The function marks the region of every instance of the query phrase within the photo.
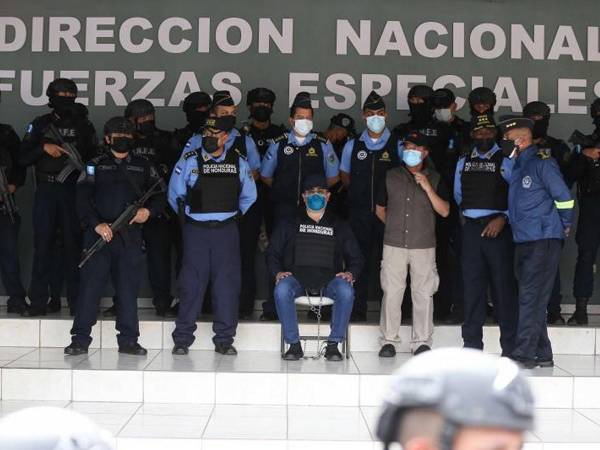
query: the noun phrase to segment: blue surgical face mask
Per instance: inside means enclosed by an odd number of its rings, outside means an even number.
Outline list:
[[[405,164],[410,167],[414,167],[419,165],[422,161],[422,156],[421,152],[417,150],[405,149],[404,149],[402,157]]]
[[[383,116],[378,115],[375,115],[367,117],[366,121],[367,127],[371,132],[376,133],[380,133],[384,130],[385,126],[385,117]]]
[[[315,212],[320,211],[324,209],[326,205],[326,199],[325,195],[318,193],[315,193],[307,195],[306,200],[306,204],[308,209]]]

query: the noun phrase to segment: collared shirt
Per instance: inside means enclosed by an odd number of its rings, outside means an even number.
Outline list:
[[[427,194],[415,181],[413,174],[403,165],[388,170],[379,190],[376,204],[386,208],[386,220],[384,236],[384,243],[391,246],[412,249],[421,249],[432,248],[436,246],[435,229],[436,213]],[[440,198],[447,201],[449,196],[447,189],[437,172],[431,168],[426,168],[421,172],[425,174]]]
[[[454,182],[454,198],[458,206],[460,206],[462,202],[462,185],[461,178],[465,163],[467,157],[463,156],[459,160],[456,168]],[[467,209],[462,212],[465,217],[475,219],[501,213],[507,215],[508,215],[508,211],[504,211],[487,209]],[[515,161],[512,159],[505,157],[502,162],[501,169],[501,174],[504,180],[509,184]],[[471,158],[477,158],[490,160],[495,153],[501,149],[496,143],[488,152],[482,155],[475,148],[471,154]]]
[[[326,178],[333,178],[339,176],[339,161],[331,144],[328,140],[326,143],[322,143],[323,155],[323,164]],[[277,166],[279,142],[276,142],[271,143],[263,160],[260,168],[261,176],[268,178],[273,178]],[[294,133],[291,130],[288,134],[287,144],[288,143],[299,147],[307,145],[314,139],[316,139],[316,133],[310,133],[303,142],[299,141]]]
[[[381,151],[386,145],[391,136],[391,131],[386,127],[380,137],[374,142],[366,129],[363,131],[358,139],[365,143],[366,148],[370,151]],[[351,167],[352,153],[354,146],[354,139],[350,139],[345,145],[342,152],[342,156],[340,166],[340,170],[346,173],[351,173]],[[399,139],[397,150],[399,159],[402,160],[403,145]]]
[[[217,162],[222,162],[225,158],[227,152],[225,150],[219,157],[215,158],[208,153],[203,149],[197,150],[190,150],[184,153],[176,165],[169,183],[168,196],[169,203],[174,210],[178,210],[177,199],[185,199],[188,189],[194,186],[198,177],[198,168],[197,157],[207,157]],[[247,162],[243,158],[239,158],[239,177],[241,185],[239,200],[239,210],[243,215],[255,201],[257,196],[256,185],[253,178],[251,170]],[[236,215],[238,211],[234,211],[221,213],[198,213],[194,214],[190,213],[189,205],[185,205],[185,214],[196,221],[224,221]]]
[[[259,170],[261,165],[260,158],[256,145],[253,139],[248,136],[244,136],[246,148],[246,153],[247,163],[252,170]],[[195,134],[190,138],[185,147],[183,153],[185,153],[190,150],[200,149],[202,145],[202,134]],[[234,142],[241,134],[235,127],[229,134],[224,147],[227,152],[232,146]]]

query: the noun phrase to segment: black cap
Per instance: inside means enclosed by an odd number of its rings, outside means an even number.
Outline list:
[[[46,96],[51,97],[56,95],[60,92],[67,92],[77,95],[77,87],[75,83],[71,80],[66,78],[57,78],[50,83],[47,88],[46,92]]]
[[[385,109],[386,105],[383,99],[379,94],[372,90],[369,94],[365,101],[363,105],[363,111],[369,109],[367,110],[372,110],[377,111],[375,110]]]
[[[274,92],[267,88],[259,87],[248,91],[247,96],[247,105],[254,103],[267,103],[274,104],[276,97]]]
[[[404,141],[412,143],[418,146],[423,146],[429,148],[433,141],[430,137],[418,130],[414,130],[409,133],[406,137]]]
[[[472,117],[470,128],[472,132],[485,128],[490,128],[497,129],[493,116],[490,114],[480,114]]]
[[[545,103],[540,101],[534,101],[529,103],[524,107],[523,112],[524,117],[530,117],[538,115],[544,117],[550,117],[551,113],[549,106]]]
[[[496,103],[496,95],[490,88],[484,87],[478,87],[473,90],[469,93],[468,100],[470,105],[481,104],[488,104],[494,107]]]
[[[206,120],[205,124],[205,128],[217,130],[227,132],[231,131],[234,127],[235,123],[235,116],[223,116],[221,117],[210,117]]]
[[[434,92],[432,88],[426,85],[416,85],[411,87],[408,93],[407,97],[409,98],[414,97],[418,97],[427,100],[431,98]]]
[[[502,134],[505,134],[509,131],[513,129],[526,128],[532,130],[534,125],[534,121],[530,119],[525,117],[515,116],[503,116],[500,121],[498,125]]]
[[[104,127],[104,135],[109,135],[114,133],[123,134],[133,134],[135,130],[134,125],[126,117],[118,116],[110,118],[105,124]]]
[[[312,175],[307,175],[304,179],[302,184],[302,188],[303,192],[307,191],[316,187],[326,189],[328,188],[326,180],[323,175],[315,174],[310,174]]]
[[[210,107],[212,103],[210,96],[204,92],[199,91],[190,93],[184,100],[182,106],[183,111],[187,113],[187,112],[194,111],[198,107]]]
[[[155,114],[155,109],[152,103],[145,99],[137,99],[130,102],[125,109],[124,116],[128,118],[133,117],[142,117],[151,114]]]
[[[213,108],[217,106],[235,106],[234,102],[229,91],[225,90],[220,90],[222,91],[217,91],[213,94],[212,105]]]
[[[333,116],[330,121],[330,127],[339,127],[344,129],[351,135],[355,134],[355,122],[353,118],[348,115],[343,113],[340,113]]]
[[[290,111],[290,118],[294,113],[296,108],[313,109],[312,106],[310,95],[308,92],[302,91],[297,94],[291,106]]]
[[[456,98],[454,93],[449,89],[445,88],[441,88],[434,91],[432,97],[432,101],[433,107],[439,109],[444,108],[448,108],[454,103]]]
[[[600,115],[600,98],[596,98],[592,104],[591,103],[590,111],[591,117],[594,118]]]

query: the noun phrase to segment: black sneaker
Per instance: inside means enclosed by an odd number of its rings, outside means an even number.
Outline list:
[[[31,317],[46,316],[46,309],[44,308],[30,306],[30,307],[24,309],[20,314],[24,317]]]
[[[550,368],[554,367],[554,363],[553,359],[537,359],[536,357],[536,362],[538,367],[543,368]]]
[[[76,344],[73,343],[68,346],[64,348],[64,353],[67,355],[71,356],[75,356],[84,354],[88,354],[88,349],[80,346]]]
[[[290,344],[289,348],[285,354],[283,355],[283,359],[289,361],[297,361],[303,358],[304,354],[300,342],[296,342],[298,343],[294,343]]]
[[[379,357],[384,358],[388,358],[395,357],[396,355],[396,350],[393,344],[386,344],[384,345],[383,345],[379,352]]]
[[[219,353],[223,355],[229,355],[227,356],[237,355],[238,353],[234,346],[231,344],[215,344],[215,352]]]
[[[548,312],[547,317],[547,324],[552,325],[565,325],[566,323],[565,319],[564,319],[560,313],[558,313]]]
[[[144,348],[138,343],[129,343],[131,344],[126,344],[119,346],[119,350],[117,351],[120,353],[132,355],[137,356],[143,356],[147,355],[147,350]]]
[[[173,347],[172,352],[173,355],[178,355],[182,356],[183,355],[188,355],[189,351],[189,347],[181,344],[177,344]]]
[[[341,353],[339,352],[338,347],[338,343],[336,342],[328,342],[325,351],[325,359],[329,361],[342,361],[343,357]]]
[[[278,317],[276,313],[275,312],[271,312],[263,311],[263,312],[260,317],[260,321],[274,321],[278,320]]]
[[[413,355],[416,356],[420,354],[431,350],[431,349],[428,345],[424,345],[424,344],[420,346],[415,350],[413,351]]]
[[[102,316],[105,318],[112,318],[116,316],[116,306],[113,304],[112,306],[103,311]]]
[[[525,369],[532,369],[537,368],[538,364],[535,359],[526,359],[518,357],[510,356],[509,358],[515,362],[520,368]]]
[[[47,305],[47,311],[50,313],[56,313],[60,311],[61,309],[61,299],[62,298],[53,296],[49,301]]]

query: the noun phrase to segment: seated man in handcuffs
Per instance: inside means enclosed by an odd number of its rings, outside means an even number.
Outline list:
[[[318,175],[309,175],[303,182],[303,199],[306,207],[299,211],[295,221],[282,222],[275,228],[267,253],[267,264],[271,275],[275,278],[276,284],[274,295],[278,315],[282,324],[284,339],[290,346],[282,359],[295,361],[301,359],[304,355],[300,342],[295,298],[305,295],[330,298],[334,301],[330,333],[325,351],[325,358],[330,361],[339,361],[343,359],[337,345],[344,340],[354,300],[354,292],[353,283],[363,264],[363,259],[357,242],[348,224],[334,215],[326,208],[330,197],[325,177]]]

